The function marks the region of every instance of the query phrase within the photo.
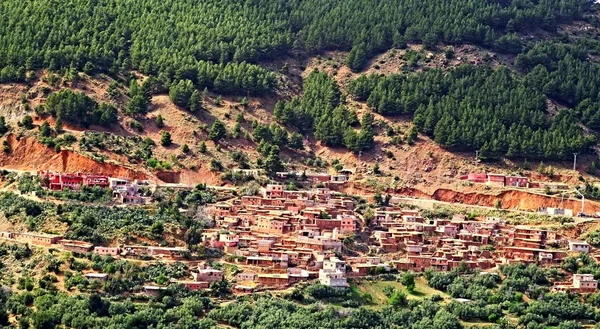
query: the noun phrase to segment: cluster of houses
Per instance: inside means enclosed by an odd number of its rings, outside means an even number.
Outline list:
[[[44,187],[50,190],[55,191],[71,190],[76,191],[85,186],[90,187],[111,188],[115,201],[125,204],[144,204],[148,200],[140,192],[140,186],[144,185],[148,185],[148,181],[132,180],[125,178],[112,177],[105,175],[78,173],[59,173],[51,171],[39,171],[38,174]]]
[[[275,176],[278,179],[283,180],[292,178],[298,180],[305,180],[312,183],[317,184],[322,184],[331,187],[337,184],[342,184],[348,182],[350,178],[354,171],[350,169],[342,169],[336,174],[323,173],[313,172],[299,172],[295,171],[281,172],[277,172]]]
[[[324,187],[300,191],[288,190],[281,184],[269,184],[262,188],[259,195],[238,197],[209,205],[206,210],[215,222],[215,227],[202,231],[202,243],[204,247],[222,250],[224,256],[222,261],[234,264],[239,271],[233,276],[235,292],[245,293],[263,289],[279,289],[304,281],[317,281],[324,285],[337,288],[348,287],[348,278],[355,278],[392,270],[422,272],[431,269],[439,271],[450,271],[457,268],[492,270],[503,264],[534,263],[550,266],[559,266],[569,253],[590,253],[596,257],[588,243],[569,239],[554,231],[541,228],[510,224],[500,218],[489,217],[483,220],[472,220],[463,215],[455,215],[451,218],[424,218],[419,211],[392,206],[378,208],[367,222],[355,210],[357,200]],[[91,252],[118,257],[165,259],[185,259],[189,252],[186,248],[172,247],[140,246],[103,247],[79,241],[65,240],[61,236],[29,233],[0,232],[0,238],[10,239],[37,245],[59,247],[65,250],[80,253]],[[223,271],[201,263],[191,274],[191,279],[175,281],[193,290],[208,288],[213,281],[223,280]],[[557,282],[552,290],[576,293],[590,293],[598,288],[593,276],[576,274],[567,282]],[[355,246],[352,242],[358,234],[364,235],[370,233],[368,244],[370,252],[352,250]],[[155,294],[165,287],[145,286],[146,293]]]
[[[370,223],[370,246],[375,246],[377,257],[340,257],[346,250],[344,239],[360,232],[363,221],[354,210],[355,200],[326,188],[317,188],[306,191],[289,191],[282,185],[272,184],[264,187],[259,196],[245,196],[212,205],[209,211],[215,217],[216,228],[204,231],[203,241],[209,247],[222,249],[226,254],[237,260],[244,272],[243,276],[263,287],[282,287],[304,280],[317,279],[323,284],[335,287],[347,286],[346,278],[357,277],[395,268],[400,271],[422,272],[430,268],[440,271],[449,271],[463,265],[470,269],[491,270],[503,264],[522,263],[536,263],[546,265],[560,265],[569,252],[590,252],[590,245],[582,241],[571,240],[553,231],[528,226],[510,225],[500,218],[487,218],[483,220],[471,220],[462,215],[456,215],[451,218],[423,218],[418,211],[391,206],[377,209]],[[589,287],[590,283],[581,278],[573,278],[574,286],[568,291],[586,291],[575,287],[580,282],[587,282],[584,286]]]
[[[469,220],[463,215],[456,215],[449,219],[427,219],[419,215],[419,211],[402,209],[394,207],[387,207],[376,210],[374,228],[370,243],[378,246],[381,253],[391,253],[402,255],[392,261],[392,266],[401,271],[423,272],[428,269],[440,271],[449,271],[463,265],[470,269],[491,270],[503,264],[524,263],[533,263],[558,266],[569,253],[591,253],[591,246],[585,241],[571,240],[553,231],[534,227],[507,224],[503,219],[489,217],[484,220]],[[575,275],[571,283],[559,282],[555,288],[575,292],[589,292],[592,286],[596,289],[598,283],[586,276]]]
[[[491,186],[502,187],[511,187],[526,188],[530,187],[530,183],[528,177],[506,175],[502,174],[486,173],[472,173],[460,177],[461,180],[465,180],[474,183],[480,183],[487,184]]]
[[[84,254],[90,252],[94,252],[103,255],[134,258],[167,259],[175,260],[184,258],[189,251],[187,248],[179,247],[166,247],[154,246],[132,245],[126,245],[122,247],[113,247],[95,246],[91,243],[83,241],[65,239],[60,235],[26,232],[16,232],[0,231],[0,238],[17,242],[24,243],[36,246],[50,247],[76,253]]]
[[[301,281],[315,280],[332,287],[348,287],[347,277],[363,276],[376,271],[390,271],[390,266],[379,257],[349,257],[341,258],[344,248],[344,238],[350,237],[359,231],[361,219],[354,211],[357,201],[326,188],[316,188],[305,191],[292,191],[279,184],[270,184],[261,189],[260,196],[244,196],[224,202],[213,204],[208,211],[215,218],[216,228],[203,231],[203,240],[207,247],[222,249],[229,258],[236,259],[239,267],[244,270],[235,277],[246,291],[252,287],[271,288],[285,287]]]

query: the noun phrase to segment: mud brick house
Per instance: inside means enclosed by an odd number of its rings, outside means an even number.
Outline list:
[[[238,273],[235,278],[237,282],[252,282],[257,280],[257,275],[256,273],[246,272],[241,272],[243,273]]]
[[[572,278],[572,282],[556,282],[551,290],[572,293],[593,293],[597,291],[598,287],[598,281],[594,279],[594,274],[573,274]]]
[[[255,288],[255,287],[243,285],[236,285],[235,287],[234,285],[233,291],[237,294],[248,294],[253,292]]]
[[[287,219],[283,218],[276,218],[268,216],[261,216],[257,218],[256,225],[252,226],[253,231],[264,233],[275,234],[282,235],[291,231],[292,228]]]
[[[212,206],[209,212],[211,213],[216,217],[223,217],[233,215],[235,214],[232,211],[232,206],[226,203],[217,203]]]
[[[587,242],[583,241],[569,241],[568,243],[569,247],[569,251],[581,252],[585,253],[589,253],[590,249],[590,245]]]
[[[525,226],[516,226],[512,235],[513,239],[513,244],[515,247],[536,248],[542,248],[547,238],[547,231],[534,228],[530,228]]]
[[[102,273],[88,273],[83,275],[90,281],[95,280],[100,281],[104,281],[108,280],[108,274]]]
[[[485,173],[473,173],[469,174],[465,177],[460,177],[474,183],[486,183],[488,180],[487,174]]]
[[[273,184],[268,184],[266,187],[261,189],[262,194],[261,192],[263,198],[282,198],[284,189],[283,185]]]
[[[94,246],[93,245],[93,244],[82,241],[70,240],[59,240],[58,242],[62,247],[65,250],[78,253],[86,253],[92,250]]]
[[[116,247],[105,247],[98,246],[94,247],[94,252],[100,255],[105,255],[118,256],[120,253],[120,248]]]
[[[261,267],[280,268],[288,268],[289,256],[285,254],[280,256],[258,256],[258,255],[246,257],[246,265]]]
[[[223,271],[215,269],[209,266],[205,265],[198,265],[197,270],[191,273],[195,282],[208,282],[208,283],[216,281],[222,280],[223,276]]]
[[[297,248],[303,248],[321,252],[324,251],[341,252],[342,247],[342,243],[339,241],[335,241],[335,240],[322,237],[310,238],[302,237],[298,237],[297,242]]]
[[[559,250],[550,250],[535,248],[520,247],[514,246],[515,247],[507,246],[502,248],[502,256],[510,263],[516,262],[531,263],[540,262],[546,264],[559,264],[566,256],[566,252]]]
[[[285,287],[289,285],[290,281],[287,273],[283,274],[258,274],[258,281],[261,286],[270,287]]]
[[[516,187],[527,188],[529,185],[529,181],[527,177],[515,176],[506,176],[505,181],[505,186]]]
[[[152,285],[145,285],[147,286],[143,286],[144,293],[147,295],[155,297],[160,295],[161,291],[162,291],[168,288],[160,286]]]
[[[210,282],[202,281],[174,281],[175,284],[179,284],[184,286],[188,289],[193,291],[195,290],[208,289],[210,286]]]
[[[296,282],[306,281],[311,278],[315,278],[317,277],[317,273],[310,273],[309,271],[299,268],[289,268],[287,269],[288,279],[289,277],[288,282],[291,284],[298,283]]]
[[[326,173],[314,173],[310,172],[312,173],[306,173],[307,179],[309,181],[316,184],[317,183],[323,183],[327,182],[331,180],[331,175]]]
[[[14,232],[10,235],[12,235],[12,239],[16,240],[20,242],[34,244],[32,245],[50,246],[58,243],[58,241],[62,239],[62,236],[58,235],[43,234],[31,233],[22,233]]]
[[[188,248],[172,247],[156,247],[152,246],[147,248],[147,254],[152,257],[167,258],[177,259],[183,257],[184,253],[188,252]]]
[[[487,184],[493,186],[503,187],[505,184],[505,180],[506,176],[502,174],[488,174],[487,177]]]

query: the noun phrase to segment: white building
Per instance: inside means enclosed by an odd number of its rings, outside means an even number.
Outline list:
[[[590,245],[587,242],[583,241],[569,241],[569,250],[572,251],[578,252],[589,253],[590,249]]]
[[[346,269],[346,262],[335,257],[332,257],[328,260],[323,260],[323,269],[319,269],[319,280],[321,284],[326,285],[332,287],[348,287],[345,273]]]

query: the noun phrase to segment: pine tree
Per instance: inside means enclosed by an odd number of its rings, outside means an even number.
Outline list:
[[[2,136],[8,132],[9,128],[6,123],[5,117],[4,116],[0,116],[0,136]]]
[[[172,144],[171,135],[168,131],[162,131],[161,134],[161,139],[160,141],[162,146],[167,147],[171,145]]]
[[[264,165],[267,172],[272,175],[279,171],[282,171],[284,167],[281,161],[279,154],[279,147],[275,146],[272,146],[270,150],[269,154],[266,159]]]
[[[202,99],[200,94],[195,88],[190,97],[188,107],[191,112],[198,112],[198,111],[202,110]]]
[[[369,113],[365,113],[362,118],[361,123],[361,130],[358,135],[357,142],[357,147],[361,150],[367,150],[371,149],[374,145],[373,115]]]
[[[291,136],[288,145],[291,148],[298,149],[302,149],[304,148],[303,143],[303,137],[299,133],[295,132],[291,134]]]
[[[417,138],[417,131],[416,126],[413,125],[409,131],[407,137],[406,142],[407,140],[407,144],[412,145]]]
[[[159,114],[156,118],[155,120],[155,124],[157,128],[162,129],[164,126],[164,120],[162,116],[162,115]]]
[[[232,131],[232,137],[234,138],[238,138],[240,136],[241,130],[241,126],[239,122],[236,122]]]
[[[63,132],[63,125],[61,116],[58,116],[55,121],[55,132],[59,134]]]
[[[358,142],[358,135],[354,129],[350,127],[346,130],[346,131],[344,135],[344,145],[350,150],[355,153],[358,153],[361,149]]]
[[[50,137],[52,132],[52,131],[48,122],[46,121],[44,121],[39,127],[39,135],[42,137]]]
[[[186,108],[190,105],[190,100],[192,95],[195,90],[194,86],[192,81],[186,79],[172,84],[169,90],[169,96],[175,105]]]
[[[226,134],[226,130],[225,126],[219,119],[215,120],[211,127],[209,131],[209,138],[215,142],[223,138]]]
[[[199,152],[201,153],[205,153],[207,149],[206,144],[204,141],[202,141],[199,148]]]
[[[25,115],[22,120],[21,123],[21,124],[25,129],[29,130],[33,128],[33,120],[31,116],[29,115]]]

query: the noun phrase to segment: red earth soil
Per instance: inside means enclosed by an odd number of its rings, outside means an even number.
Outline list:
[[[132,179],[148,179],[149,174],[142,172],[116,164],[98,162],[82,155],[68,150],[62,150],[58,152],[44,145],[32,138],[20,138],[19,140],[12,134],[7,136],[7,141],[10,148],[10,152],[0,152],[0,166],[7,169],[21,170],[26,171],[49,170],[60,172],[79,172],[99,174],[103,174],[115,177],[124,177]]]

